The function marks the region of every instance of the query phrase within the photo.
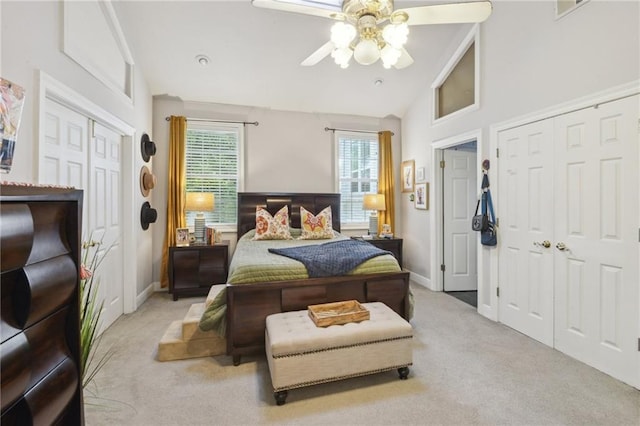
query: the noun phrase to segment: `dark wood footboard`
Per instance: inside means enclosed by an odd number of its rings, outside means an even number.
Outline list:
[[[409,272],[404,272],[359,275],[261,283],[246,285],[227,284],[227,354],[233,356],[234,364],[239,364],[241,355],[264,352],[265,332],[265,319],[270,314],[307,309],[308,305],[350,300],[357,300],[362,303],[371,302],[382,302],[408,320],[409,312]]]

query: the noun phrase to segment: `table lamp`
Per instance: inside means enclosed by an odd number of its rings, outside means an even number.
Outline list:
[[[214,193],[190,192],[186,192],[186,198],[185,211],[193,211],[197,212],[194,222],[194,234],[197,243],[205,243],[205,222],[204,211],[214,211]]]
[[[385,200],[385,196],[382,194],[365,194],[363,200],[363,209],[372,211],[369,220],[369,234],[372,236],[377,236],[378,230],[378,216],[377,212],[386,210]]]

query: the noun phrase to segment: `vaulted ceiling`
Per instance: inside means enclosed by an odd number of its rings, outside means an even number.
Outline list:
[[[432,83],[433,75],[443,63],[443,49],[450,47],[456,34],[469,28],[470,24],[428,25],[411,27],[407,49],[415,60],[414,64],[404,69],[384,69],[380,62],[367,66],[352,63],[347,69],[340,69],[329,56],[313,67],[303,67],[299,63],[329,39],[332,20],[318,17],[252,7],[250,0],[206,1],[116,1],[114,6],[138,68],[143,72],[153,95],[177,96],[185,100],[251,106],[293,111],[349,114],[379,117],[394,116],[401,117],[418,94]],[[396,1],[396,8],[418,6],[444,2],[414,1]],[[195,58],[205,54],[211,61],[203,67]]]

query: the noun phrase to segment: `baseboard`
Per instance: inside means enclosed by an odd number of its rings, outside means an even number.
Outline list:
[[[161,283],[160,281],[156,281],[152,283],[154,293],[155,292],[168,292],[168,287],[161,287]]]
[[[136,296],[136,309],[142,305],[151,295],[154,291],[154,283],[151,283],[140,293]]]
[[[404,270],[410,273],[410,280],[428,289],[433,290],[434,290],[431,285],[431,280],[428,278],[413,272],[409,270],[406,269]]]

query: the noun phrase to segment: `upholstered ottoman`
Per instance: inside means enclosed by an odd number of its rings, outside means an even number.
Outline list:
[[[266,317],[265,347],[275,398],[278,405],[284,405],[288,390],[301,387],[396,369],[401,379],[406,379],[409,372],[408,366],[412,365],[412,327],[408,322],[383,303],[375,302],[361,304],[370,311],[370,319],[358,323],[354,322],[326,327],[317,327],[309,316],[307,310],[274,314]]]

